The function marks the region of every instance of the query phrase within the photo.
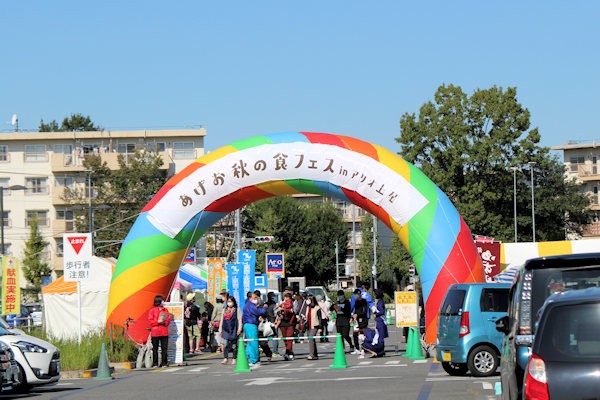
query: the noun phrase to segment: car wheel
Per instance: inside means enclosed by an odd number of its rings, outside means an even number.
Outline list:
[[[27,393],[31,389],[31,385],[27,384],[26,374],[21,366],[22,365],[18,365],[19,373],[18,375],[19,383],[18,385],[14,387],[14,392],[19,393]]]
[[[499,364],[499,358],[497,352],[491,347],[484,344],[473,349],[469,355],[467,367],[473,376],[484,377],[494,374]]]
[[[450,375],[455,376],[461,376],[466,374],[468,370],[467,365],[462,363],[442,362],[442,366],[445,371]]]

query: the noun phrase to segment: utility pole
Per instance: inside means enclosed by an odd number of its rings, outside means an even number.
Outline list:
[[[235,212],[234,225],[235,223],[235,232],[236,254],[236,262],[240,262],[238,258],[241,247],[241,232],[240,215],[240,211],[238,208]]]
[[[335,244],[335,248],[336,266],[336,287],[339,291],[340,286],[339,285],[339,252],[338,241],[336,240]]]
[[[377,219],[375,215],[372,216],[373,220],[373,256],[374,256],[373,260],[372,273],[374,285],[373,286],[374,289],[377,289]]]
[[[353,251],[353,271],[354,269],[353,285],[356,290],[357,287],[357,280],[356,276],[357,272],[356,246],[356,232],[355,221],[356,217],[355,206],[353,203],[352,208],[352,229]]]

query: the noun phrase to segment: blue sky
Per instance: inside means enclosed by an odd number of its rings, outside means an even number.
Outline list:
[[[600,1],[553,1],[535,2],[513,1],[354,1],[350,0],[260,1],[53,1],[4,1],[0,26],[0,131],[11,131],[10,116],[18,114],[20,128],[36,130],[40,120],[59,120],[75,112],[90,115],[93,121],[109,130],[178,128],[202,125],[207,128],[206,148],[210,151],[239,139],[259,134],[300,130],[338,133],[353,136],[398,151],[399,119],[404,112],[418,113],[419,107],[430,99],[441,84],[456,84],[469,93],[478,88],[517,86],[519,101],[532,112],[532,124],[540,129],[544,146],[560,145],[571,139],[590,140],[600,138],[596,119],[600,89]]]

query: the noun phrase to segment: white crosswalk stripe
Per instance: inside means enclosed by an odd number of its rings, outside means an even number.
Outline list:
[[[359,362],[358,365],[369,365],[373,363],[372,361],[361,361],[363,362]]]
[[[396,365],[400,364],[401,361],[388,361],[384,363],[387,365]]]

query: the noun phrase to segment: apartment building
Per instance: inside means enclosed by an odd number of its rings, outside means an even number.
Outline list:
[[[3,230],[4,253],[19,258],[23,256],[24,246],[29,237],[30,222],[37,217],[40,233],[49,244],[45,256],[52,270],[53,279],[62,275],[63,268],[62,249],[62,235],[74,231],[73,210],[62,198],[65,187],[87,191],[88,173],[83,165],[83,158],[89,154],[99,155],[110,169],[119,169],[117,157],[122,154],[126,160],[138,149],[150,149],[158,151],[163,160],[163,168],[167,170],[169,176],[176,174],[198,157],[204,155],[204,139],[206,132],[205,128],[184,130],[103,131],[87,132],[24,132],[0,133],[0,177]]]
[[[566,179],[575,179],[578,184],[580,184],[583,192],[588,194],[592,200],[592,204],[589,210],[589,219],[590,223],[584,228],[583,237],[585,238],[600,237],[600,199],[599,195],[600,179],[600,142],[592,141],[581,141],[571,140],[567,144],[551,147],[552,150],[563,151],[563,158],[566,169]]]

